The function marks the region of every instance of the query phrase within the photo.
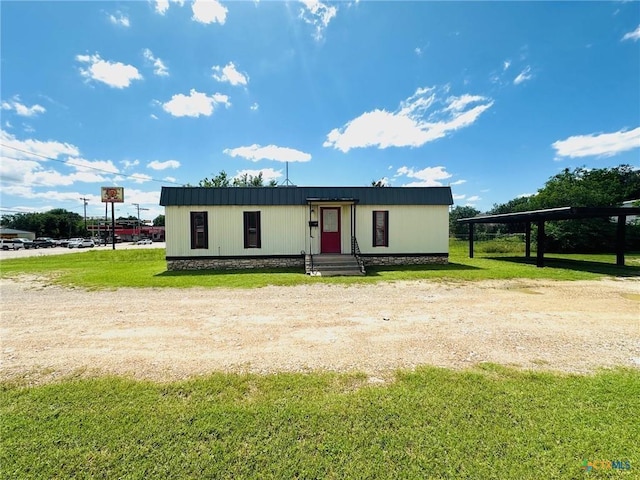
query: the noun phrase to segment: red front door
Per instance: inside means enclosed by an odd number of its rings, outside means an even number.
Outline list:
[[[321,253],[341,253],[340,228],[340,207],[327,207],[325,208],[321,208]]]

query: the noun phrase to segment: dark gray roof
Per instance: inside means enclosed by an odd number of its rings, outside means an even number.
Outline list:
[[[465,223],[517,223],[533,221],[560,220],[579,219],[605,217],[640,215],[640,208],[636,207],[560,207],[555,208],[540,210],[513,213],[489,215],[481,215],[474,217],[459,219],[458,222]]]
[[[453,201],[450,187],[301,187],[284,186],[276,187],[162,187],[160,202],[161,206],[216,205],[305,205],[310,201],[352,201],[359,204],[370,205],[451,205]]]

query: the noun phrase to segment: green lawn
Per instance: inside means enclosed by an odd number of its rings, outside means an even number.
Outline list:
[[[221,373],[180,382],[158,383],[111,377],[87,379],[66,378],[47,385],[32,386],[18,382],[0,382],[0,471],[3,478],[223,478],[234,479],[331,478],[335,479],[462,478],[466,479],[615,478],[639,478],[640,371],[629,369],[603,371],[593,375],[567,375],[521,371],[488,364],[463,372],[422,366],[415,372],[400,372],[388,383],[370,383],[365,375],[324,373],[259,375]],[[521,278],[541,278],[558,280],[597,279],[605,275],[640,276],[640,255],[628,255],[626,268],[615,267],[613,255],[549,255],[547,269],[523,261],[518,245],[479,244],[477,258],[468,260],[466,243],[452,241],[450,265],[369,270],[365,278],[311,278],[298,271],[222,272],[167,272],[163,250],[95,250],[76,255],[58,255],[0,261],[0,276],[36,275],[59,284],[94,289],[129,287],[254,287],[311,283],[360,283],[416,279],[456,281]],[[600,462],[588,473],[582,470],[584,460]],[[605,469],[612,460],[631,470]]]
[[[427,367],[399,374],[387,384],[371,384],[360,374],[282,374],[265,376],[217,374],[187,381],[161,384],[116,378],[72,380],[36,387],[5,385],[1,393],[1,461],[3,478],[226,478],[233,479],[334,478],[408,479],[419,478],[525,479],[558,478],[638,478],[640,455],[638,447],[640,399],[640,376],[637,371],[617,370],[585,376],[522,372],[487,364],[472,371],[457,372]],[[581,469],[583,460],[627,461],[631,471],[595,469],[588,474]]]
[[[476,258],[470,260],[467,255],[467,243],[453,240],[450,246],[450,260],[448,265],[419,266],[384,268],[367,268],[367,277],[343,277],[323,278],[306,276],[301,270],[292,269],[261,271],[240,271],[232,272],[210,271],[167,272],[163,249],[120,250],[98,249],[80,254],[41,256],[21,259],[5,259],[0,262],[0,276],[9,277],[24,274],[33,274],[47,277],[54,283],[97,289],[102,288],[135,287],[230,287],[251,288],[269,285],[291,285],[317,283],[365,283],[416,279],[461,281],[470,280],[528,278],[534,279],[573,280],[596,279],[607,275],[627,277],[640,275],[640,254],[627,254],[627,267],[615,266],[615,254],[589,255],[546,255],[546,268],[536,268],[534,258],[526,260],[520,252],[525,248],[522,244],[492,242],[478,244]]]

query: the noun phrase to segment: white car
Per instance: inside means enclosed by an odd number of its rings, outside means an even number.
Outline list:
[[[145,238],[146,239],[141,239],[136,242],[136,245],[150,245],[153,243],[151,239]]]
[[[94,240],[90,239],[73,239],[69,241],[68,248],[80,248],[89,247],[91,248],[95,246]]]
[[[2,238],[4,239],[0,239],[0,248],[3,250],[17,250],[21,248],[25,248],[23,244],[19,242],[14,242],[14,239],[6,239]]]

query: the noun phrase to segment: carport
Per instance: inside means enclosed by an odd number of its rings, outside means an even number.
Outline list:
[[[572,220],[594,218],[606,218],[617,217],[616,242],[616,265],[624,266],[625,229],[627,216],[635,216],[640,215],[640,207],[562,207],[556,208],[495,215],[481,215],[474,217],[459,219],[458,222],[469,224],[469,257],[474,258],[474,225],[479,223],[492,224],[504,224],[525,223],[525,240],[526,244],[525,255],[529,259],[531,255],[531,225],[534,221],[537,226],[537,256],[536,263],[537,267],[544,267],[545,221]]]

